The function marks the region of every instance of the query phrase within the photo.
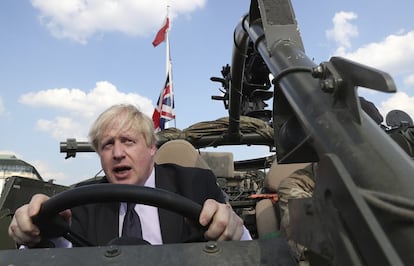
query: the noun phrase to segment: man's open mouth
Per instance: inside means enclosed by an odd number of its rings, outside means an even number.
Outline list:
[[[132,167],[124,166],[122,167],[115,167],[113,171],[116,173],[121,173],[129,171],[131,168]]]

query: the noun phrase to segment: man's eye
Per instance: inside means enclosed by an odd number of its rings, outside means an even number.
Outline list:
[[[102,146],[102,149],[109,149],[112,145],[114,143],[110,142],[106,142],[108,143],[104,143]]]
[[[130,139],[126,139],[124,142],[125,144],[130,145],[134,144],[136,142]]]

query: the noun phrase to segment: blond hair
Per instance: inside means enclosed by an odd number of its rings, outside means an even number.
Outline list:
[[[142,134],[145,140],[148,147],[155,145],[157,138],[154,130],[154,126],[151,118],[150,118],[133,105],[129,104],[118,104],[110,107],[103,112],[98,117],[92,125],[89,132],[89,140],[93,147],[95,151],[98,151],[99,146],[98,146],[103,133],[108,126],[115,121],[118,125],[119,130],[128,130],[132,129],[138,134]]]

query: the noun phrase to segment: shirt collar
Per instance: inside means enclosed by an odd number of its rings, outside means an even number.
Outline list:
[[[154,166],[150,175],[144,184],[145,187],[148,187],[155,188],[155,168]]]

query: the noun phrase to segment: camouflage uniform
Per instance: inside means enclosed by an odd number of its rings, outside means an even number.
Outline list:
[[[288,203],[289,199],[307,198],[311,197],[314,189],[315,183],[313,178],[314,174],[314,166],[312,164],[302,169],[300,169],[294,172],[280,183],[278,190],[279,201],[278,202],[280,209],[281,217],[280,228],[281,232],[287,239],[289,244],[293,251],[294,255],[298,261],[304,261],[305,259],[304,255],[305,247],[302,246],[294,242],[291,238],[291,232],[289,222],[289,214]]]
[[[281,217],[280,226],[280,231],[286,238],[294,253],[294,254],[298,261],[304,261],[304,251],[307,249],[301,245],[294,242],[291,238],[292,233],[290,227],[288,203],[289,199],[307,198],[312,197],[315,184],[314,180],[316,163],[313,163],[306,167],[298,170],[294,172],[280,183],[278,190],[279,204]],[[361,108],[380,126],[384,119],[374,104],[362,97],[359,97]]]
[[[280,209],[280,215],[281,219],[280,224],[280,231],[286,238],[297,260],[300,262],[299,265],[308,265],[305,256],[305,247],[297,243],[291,239],[292,233],[290,226],[288,203],[289,199],[307,198],[312,197],[315,184],[314,178],[315,174],[316,162],[307,167],[295,171],[281,182],[278,188],[278,202]],[[388,133],[395,142],[409,155],[414,159],[414,128],[411,124],[409,127],[398,130],[392,130]],[[383,117],[373,103],[359,96],[360,103],[363,110],[382,128]]]

